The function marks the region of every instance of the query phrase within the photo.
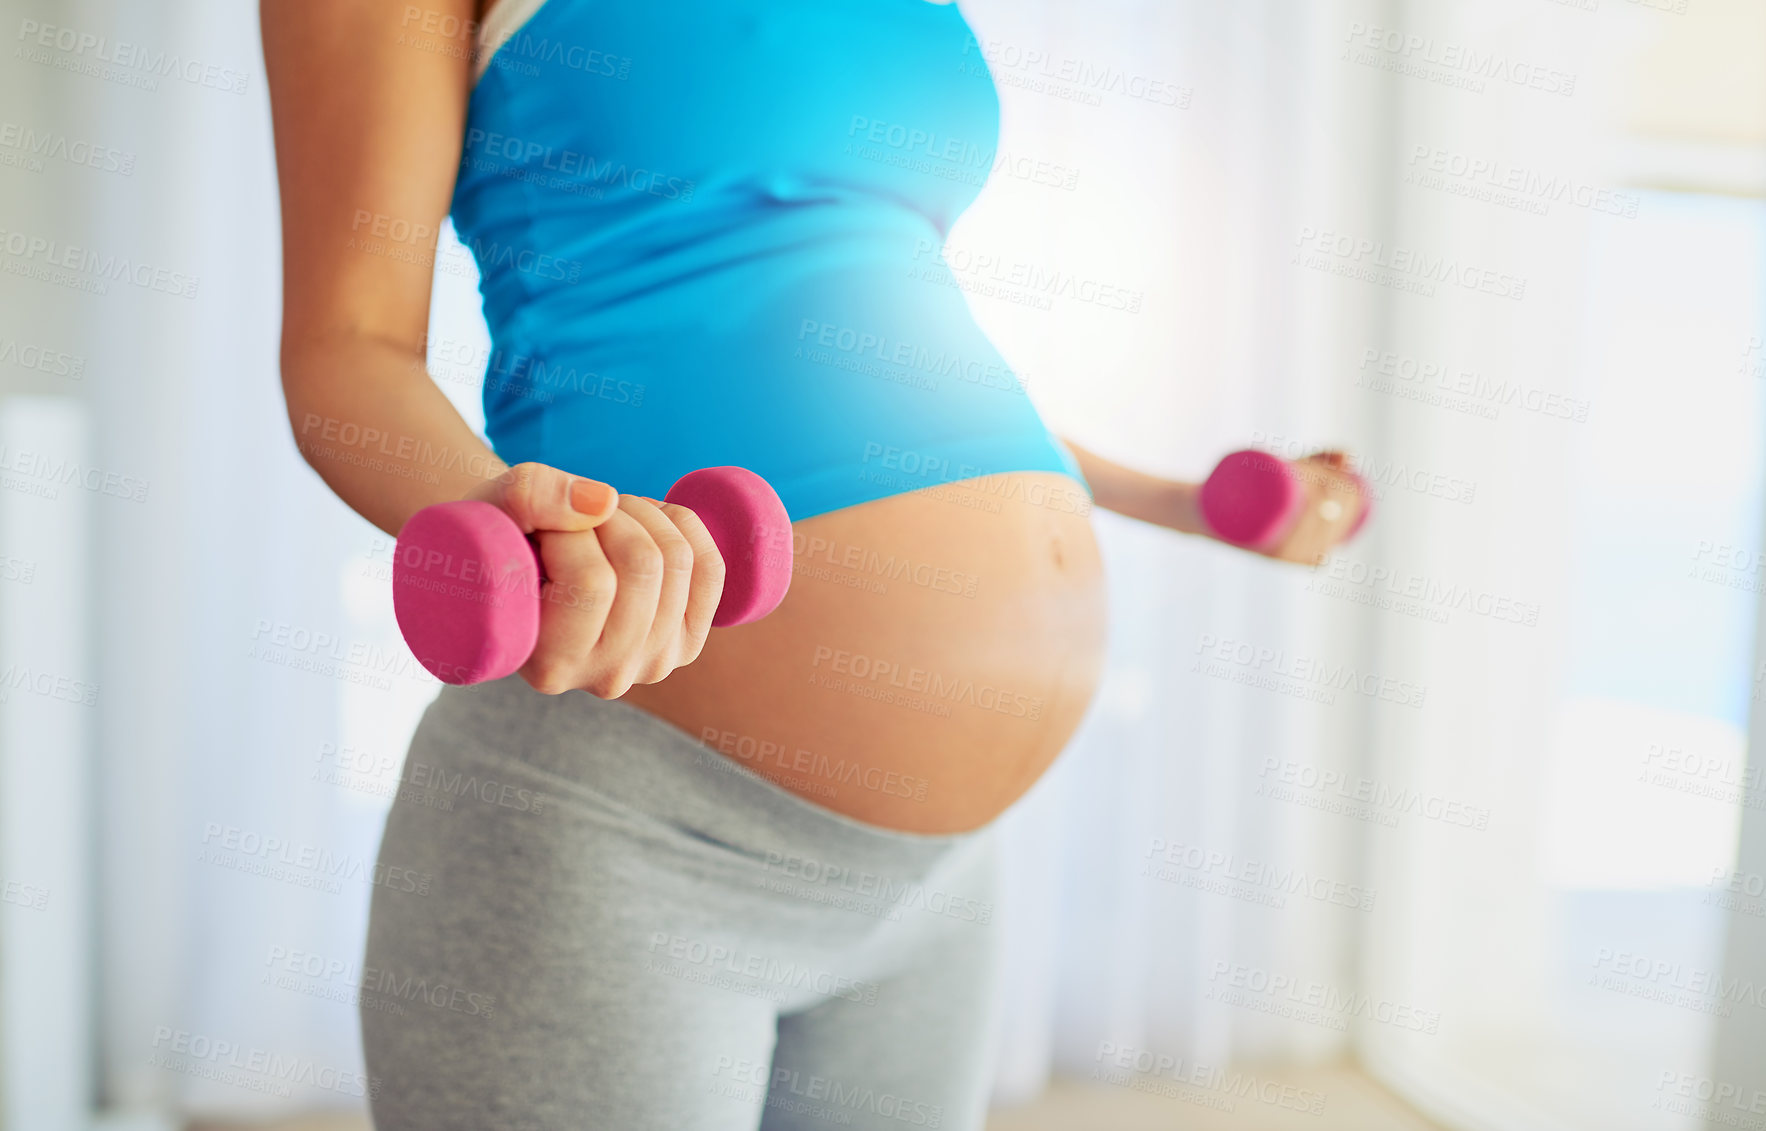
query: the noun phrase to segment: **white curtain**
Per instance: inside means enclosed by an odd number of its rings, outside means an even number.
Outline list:
[[[96,986],[97,1071],[104,1102],[127,1111],[245,1116],[360,1102],[360,1057],[348,991],[360,952],[384,780],[346,772],[401,749],[416,709],[435,690],[388,633],[374,532],[332,498],[295,454],[278,386],[279,229],[268,113],[254,4],[134,5],[95,1],[16,5],[8,77],[28,93],[10,106],[51,152],[40,171],[12,166],[7,225],[131,266],[98,289],[84,272],[69,285],[14,279],[6,333],[79,356],[84,375],[53,390],[85,404],[92,422],[89,461],[141,491],[94,496],[90,597],[96,684],[96,954],[63,959]],[[67,1126],[43,1100],[19,1126]],[[9,1099],[43,1087],[40,1078],[7,1079]],[[85,891],[56,892],[81,907]],[[71,994],[56,1007],[85,1012]]]
[[[1364,937],[1359,979],[1376,999],[1415,1003],[1439,1015],[1436,1033],[1369,1024],[1359,1036],[1363,1062],[1440,1118],[1471,1129],[1667,1128],[1758,1123],[1766,1080],[1760,934],[1759,758],[1746,750],[1750,708],[1759,701],[1755,633],[1761,521],[1762,331],[1766,286],[1766,9],[1755,3],[1544,5],[1516,1],[1484,4],[1400,3],[1381,22],[1398,37],[1357,42],[1351,65],[1394,90],[1398,170],[1389,241],[1526,281],[1519,299],[1458,288],[1393,296],[1387,351],[1443,370],[1386,377],[1388,452],[1476,484],[1475,500],[1461,507],[1410,496],[1389,510],[1380,554],[1399,577],[1464,588],[1473,601],[1437,625],[1393,613],[1377,619],[1380,655],[1432,688],[1429,711],[1387,716],[1369,738],[1373,773],[1489,813],[1485,829],[1407,818],[1369,858],[1370,878],[1388,902]],[[1475,89],[1458,84],[1475,56],[1508,62]],[[1756,822],[1751,856],[1738,856],[1744,821]],[[1410,37],[1435,45],[1404,56]]]
[[[361,1102],[353,986],[369,897],[363,877],[410,729],[436,686],[412,666],[391,622],[384,539],[345,509],[300,461],[286,430],[277,381],[278,229],[268,117],[253,7],[207,0],[151,7],[104,0],[29,1],[27,19],[176,53],[240,76],[242,91],[161,77],[155,87],[82,73],[59,47],[24,71],[42,121],[136,156],[128,175],[57,166],[29,185],[49,233],[199,279],[193,299],[130,286],[97,296],[28,291],[26,310],[55,308],[87,357],[85,382],[70,392],[91,410],[96,459],[151,484],[145,503],[96,499],[94,593],[98,681],[98,1022],[102,1094],[119,1108],[252,1116]],[[964,5],[1002,89],[1004,151],[1074,170],[1071,190],[998,177],[952,236],[953,259],[1072,274],[1080,284],[1041,310],[997,292],[970,298],[1054,427],[1101,454],[1153,471],[1198,479],[1225,450],[1257,442],[1289,451],[1338,442],[1388,462],[1373,426],[1384,407],[1351,387],[1351,369],[1381,338],[1379,288],[1349,286],[1292,261],[1305,232],[1378,233],[1390,150],[1382,101],[1334,61],[1346,25],[1376,21],[1365,4],[984,2]],[[1371,733],[1416,709],[1293,674],[1302,669],[1408,679],[1378,658],[1363,607],[1312,587],[1302,572],[1100,514],[1113,609],[1110,667],[1094,709],[1056,770],[1006,820],[1012,860],[1002,926],[1012,938],[997,1098],[1023,1099],[1056,1070],[1089,1074],[1105,1045],[1193,1065],[1337,1059],[1348,1046],[1338,1013],[1297,1021],[1269,1013],[1265,978],[1347,992],[1357,984],[1356,943],[1393,894],[1365,881],[1373,829],[1318,806],[1317,774],[1355,779]],[[454,280],[437,298],[433,337],[467,343],[480,334]],[[221,1047],[298,1066],[290,1078],[217,1073]],[[1368,561],[1407,509],[1390,488],[1359,560]],[[471,374],[439,361],[448,390],[469,405]]]
[[[1220,1100],[1243,1084],[1214,1074],[1228,1065],[1325,1062],[1347,1054],[1349,1019],[1328,1009],[1300,1022],[1270,1014],[1269,978],[1346,994],[1354,987],[1354,944],[1382,894],[1363,885],[1359,823],[1314,808],[1321,794],[1286,783],[1356,778],[1360,735],[1380,713],[1412,709],[1313,682],[1297,671],[1378,674],[1358,606],[1317,593],[1304,572],[1099,512],[1112,605],[1110,664],[1093,712],[1056,768],[1007,819],[1011,957],[997,1102],[1031,1098],[1055,1071]],[[1356,92],[1331,62],[1340,27],[1364,16],[1359,5],[975,3],[965,6],[1003,93],[1003,148],[1045,156],[1077,171],[1075,189],[1058,193],[996,179],[953,234],[953,249],[1100,282],[1139,297],[1138,310],[1060,299],[1046,311],[980,292],[970,304],[1022,372],[1052,426],[1103,455],[1151,471],[1198,481],[1225,451],[1255,444],[1293,455],[1334,444],[1371,456],[1365,404],[1342,380],[1345,362],[1377,339],[1378,294],[1334,286],[1291,263],[1301,233],[1340,226],[1372,233],[1381,201],[1367,191],[1385,167],[1379,102]]]
[[[388,647],[375,615],[353,605],[372,532],[330,496],[293,450],[278,384],[279,230],[273,161],[255,5],[209,3],[152,6],[88,3],[40,6],[36,19],[197,64],[198,82],[158,75],[150,87],[124,66],[115,82],[60,68],[42,81],[58,97],[92,107],[67,128],[137,156],[128,177],[89,178],[93,205],[70,236],[196,279],[194,298],[132,288],[91,304],[82,338],[90,353],[88,389],[102,459],[151,483],[145,504],[113,507],[98,522],[97,616],[103,701],[100,740],[100,1058],[104,1099],[121,1108],[243,1116],[353,1100],[360,1060],[345,979],[337,974],[272,983],[280,955],[319,955],[327,963],[352,963],[359,952],[368,891],[359,878],[377,840],[377,812],[363,794],[325,779],[354,733],[345,722],[366,678],[391,688],[372,692],[393,719],[430,690],[403,672],[379,672],[367,646]],[[305,862],[308,845],[341,862],[338,878]]]

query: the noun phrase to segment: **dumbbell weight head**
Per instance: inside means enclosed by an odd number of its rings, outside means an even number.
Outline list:
[[[664,499],[693,511],[706,526],[720,550],[726,569],[723,594],[712,622],[717,628],[745,624],[766,616],[784,599],[792,576],[792,534],[789,516],[777,494],[765,480],[749,470],[733,466],[718,466],[691,472],[678,479]]]
[[[487,501],[461,500],[429,506],[412,516],[400,533],[395,550],[393,573],[394,611],[400,630],[421,665],[443,682],[463,685],[501,678],[516,671],[534,650],[540,627],[542,573],[535,546],[506,513]]]

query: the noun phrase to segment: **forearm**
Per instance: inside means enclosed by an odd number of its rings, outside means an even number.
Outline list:
[[[507,468],[467,424],[425,370],[421,354],[390,341],[358,335],[343,335],[283,353],[283,384],[290,424],[301,454],[341,499],[379,528],[396,535],[410,515],[429,504],[459,499]]]
[[[1200,515],[1197,499],[1199,485],[1151,476],[1104,459],[1063,438],[1079,463],[1081,470],[1091,487],[1096,505],[1126,516],[1190,534],[1208,534]]]

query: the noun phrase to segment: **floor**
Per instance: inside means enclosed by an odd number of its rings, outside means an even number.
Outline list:
[[[1341,1068],[1264,1073],[1247,1071],[1258,1083],[1240,1083],[1238,1096],[1225,1088],[1173,1087],[1162,1095],[1091,1081],[1059,1081],[1031,1105],[993,1112],[986,1131],[1290,1131],[1443,1131],[1435,1124],[1356,1070]]]
[[[1159,1093],[1094,1081],[1059,1081],[1034,1103],[993,1113],[986,1131],[1330,1131],[1438,1131],[1442,1130],[1354,1069],[1340,1068],[1265,1073],[1246,1071],[1257,1083],[1223,1081],[1213,1088],[1175,1085]],[[186,1131],[372,1131],[363,1118],[331,1116],[254,1126],[194,1124]]]

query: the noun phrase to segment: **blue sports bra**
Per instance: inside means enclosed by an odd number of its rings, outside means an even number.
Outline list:
[[[1050,434],[1010,368],[973,319],[940,253],[949,226],[977,195],[996,158],[999,102],[958,7],[919,0],[684,0],[666,5],[598,0],[504,0],[493,10],[482,74],[472,95],[451,216],[477,261],[493,352],[483,388],[488,435],[499,458],[541,462],[659,499],[678,476],[705,465],[740,464],[771,481],[793,520],[932,485],[1007,471],[1056,471],[1085,483],[1071,454]]]

